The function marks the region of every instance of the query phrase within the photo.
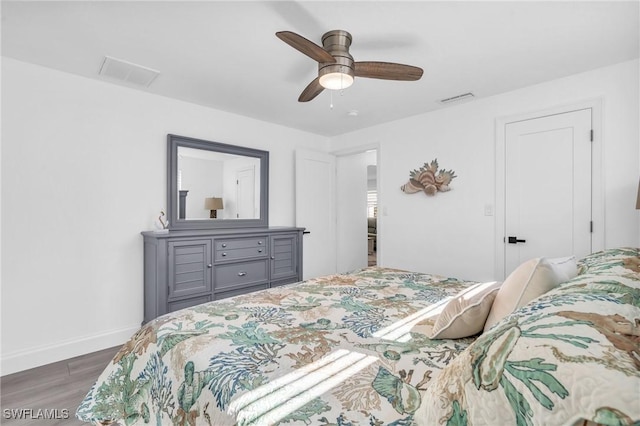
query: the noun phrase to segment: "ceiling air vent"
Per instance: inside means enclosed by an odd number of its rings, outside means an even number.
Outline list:
[[[145,67],[125,61],[107,56],[105,58],[100,69],[99,74],[110,78],[122,81],[139,86],[148,87],[159,74],[159,72],[150,68]]]
[[[439,100],[441,101],[438,101],[443,104],[447,104],[451,103],[458,102],[465,100],[469,100],[475,97],[476,96],[472,93],[470,92]]]

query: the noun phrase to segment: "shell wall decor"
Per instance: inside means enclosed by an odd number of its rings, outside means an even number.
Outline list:
[[[422,191],[427,195],[432,196],[439,192],[445,192],[450,190],[450,183],[456,176],[454,171],[442,169],[438,171],[438,162],[436,158],[430,163],[425,163],[421,168],[411,171],[409,181],[400,188],[405,193],[409,194]]]

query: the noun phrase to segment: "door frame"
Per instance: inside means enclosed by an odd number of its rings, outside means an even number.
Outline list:
[[[592,186],[591,205],[593,226],[592,239],[592,252],[604,249],[605,245],[605,201],[603,156],[602,152],[603,142],[602,108],[603,98],[595,98],[578,102],[551,107],[547,109],[523,113],[496,118],[495,123],[495,209],[494,276],[499,280],[505,278],[505,255],[506,245],[504,241],[505,235],[505,192],[506,178],[505,173],[506,125],[512,123],[555,115],[591,108],[593,136],[591,161],[592,175],[591,188]]]

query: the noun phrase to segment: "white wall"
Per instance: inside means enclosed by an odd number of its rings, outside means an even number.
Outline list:
[[[484,216],[484,205],[495,203],[495,159],[496,119],[543,110],[600,97],[603,104],[602,132],[603,170],[593,171],[602,174],[605,194],[605,247],[640,246],[639,219],[634,203],[640,169],[639,95],[639,65],[635,60],[483,99],[482,94],[474,101],[332,138],[331,150],[339,151],[378,143],[380,147],[379,178],[379,221],[378,239],[381,249],[378,260],[381,265],[476,280],[488,280],[494,278],[494,216]],[[408,180],[408,172],[437,157],[441,168],[453,169],[458,176],[452,183],[453,191],[427,198],[422,193],[407,195],[400,191],[399,187]],[[542,166],[540,172],[552,172]]]
[[[2,314],[2,375],[123,343],[141,325],[143,304],[142,231],[153,229],[153,219],[165,207],[166,169],[166,135],[170,133],[270,151],[270,225],[294,225],[294,148],[326,150],[327,142],[323,137],[102,82],[79,77],[6,58],[2,59]]]

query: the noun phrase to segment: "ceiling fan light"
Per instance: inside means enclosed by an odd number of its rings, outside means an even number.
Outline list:
[[[349,87],[353,84],[354,80],[353,76],[346,73],[338,72],[333,72],[331,73],[327,73],[320,76],[319,81],[320,85],[326,89],[333,90],[340,90],[345,89]]]

